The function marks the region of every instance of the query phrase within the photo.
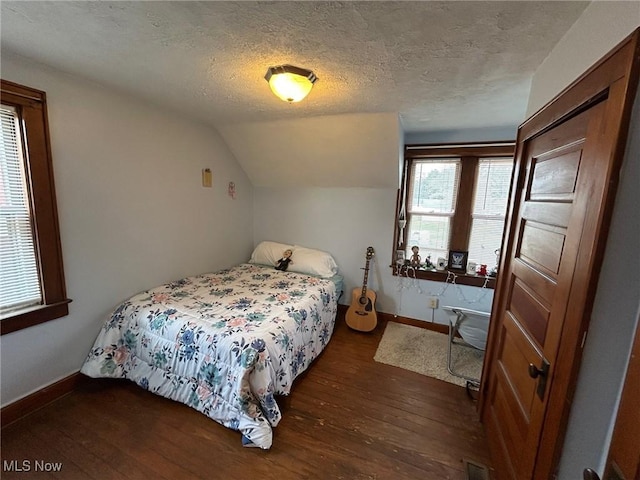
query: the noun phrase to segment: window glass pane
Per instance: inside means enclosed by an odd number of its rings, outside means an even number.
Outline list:
[[[482,159],[479,163],[473,212],[474,215],[496,215],[504,217],[507,205],[513,162],[511,159]]]
[[[409,197],[409,223],[407,235],[407,259],[412,255],[411,248],[416,244],[420,249],[420,255],[423,263],[430,254],[433,263],[440,256],[446,257],[449,246],[451,218],[454,215],[460,174],[460,160],[456,159],[414,160],[412,167]]]
[[[420,255],[423,263],[430,254],[433,263],[440,256],[447,257],[450,234],[450,225],[451,221],[450,217],[442,216],[416,215],[412,215],[409,224],[409,228],[407,242],[407,258],[410,258],[412,254],[411,249],[416,244],[420,249]]]
[[[474,219],[472,225],[469,247],[469,260],[474,261],[479,264],[486,264],[489,269],[496,266],[496,250],[501,248],[504,219],[497,220],[483,219]]]
[[[0,143],[0,310],[4,312],[23,307],[41,303],[42,300],[32,230],[29,196],[26,187],[22,149],[16,113],[13,108],[2,105],[0,109],[0,118],[2,129],[2,137]]]
[[[493,158],[480,160],[478,172],[472,218],[472,225],[469,246],[469,260],[474,261],[480,264],[485,264],[490,268],[496,265],[496,251],[501,245],[513,163],[512,159]]]
[[[460,171],[460,159],[443,160],[436,160],[414,161],[412,169],[412,183],[410,187],[409,208],[410,213],[433,213],[452,214],[455,208]]]

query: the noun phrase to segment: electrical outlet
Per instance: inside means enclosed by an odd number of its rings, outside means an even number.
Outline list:
[[[428,302],[428,307],[432,309],[436,309],[438,308],[439,300],[437,297],[429,297]]]

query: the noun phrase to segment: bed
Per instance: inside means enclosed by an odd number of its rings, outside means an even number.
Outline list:
[[[306,272],[303,247],[293,247],[293,264],[305,272],[275,270],[273,258],[259,258],[255,250],[249,262],[216,272],[189,277],[139,293],[119,305],[106,320],[81,370],[90,377],[125,378],[154,393],[184,403],[223,425],[242,433],[242,445],[269,449],[272,444],[272,430],[282,418],[275,395],[289,395],[294,381],[326,347],[333,333],[338,299],[342,289],[342,278],[333,266],[319,275],[314,271]]]

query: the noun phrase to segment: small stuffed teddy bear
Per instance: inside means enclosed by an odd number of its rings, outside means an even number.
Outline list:
[[[275,268],[278,270],[285,271],[286,271],[289,265],[289,263],[293,263],[291,258],[292,254],[292,249],[288,249],[284,251],[283,256],[280,260],[279,259]]]

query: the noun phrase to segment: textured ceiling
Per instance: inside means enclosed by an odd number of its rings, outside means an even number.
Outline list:
[[[486,130],[514,132],[524,119],[531,78],[538,66],[587,6],[588,2],[528,1],[420,1],[323,2],[311,1],[256,2],[223,2],[149,1],[131,2],[83,1],[17,2],[2,0],[0,40],[3,54],[18,55],[88,79],[182,113],[216,127],[255,186],[398,187],[398,160],[403,133]],[[269,66],[288,63],[313,70],[319,78],[308,98],[298,104],[286,104],[272,95],[263,76]]]
[[[1,48],[180,110],[214,125],[350,113],[398,113],[406,132],[516,125],[523,120],[531,77],[538,65],[583,11],[588,2],[525,1],[471,2],[313,2],[18,2],[2,1]],[[320,79],[305,103],[290,106],[272,96],[263,77],[269,65],[287,63],[313,69]]]

